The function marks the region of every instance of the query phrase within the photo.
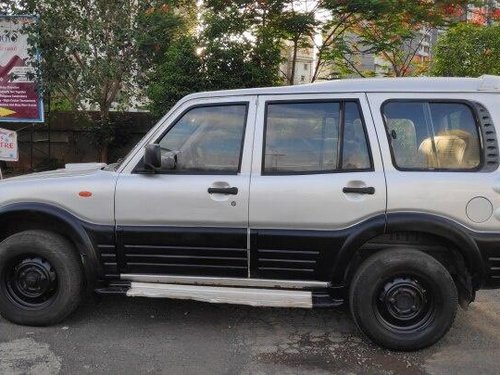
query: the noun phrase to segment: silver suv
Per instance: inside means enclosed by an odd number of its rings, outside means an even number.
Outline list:
[[[500,288],[500,182],[497,132],[500,125],[500,77],[486,76],[475,79],[434,78],[345,80],[298,86],[200,93],[187,96],[176,105],[119,164],[106,166],[99,164],[67,165],[66,169],[7,179],[0,183],[0,313],[12,322],[34,326],[58,323],[76,308],[85,291],[143,297],[179,298],[221,303],[310,308],[349,304],[356,323],[365,335],[382,346],[400,350],[415,350],[435,343],[450,329],[458,306],[470,304],[479,288]]]

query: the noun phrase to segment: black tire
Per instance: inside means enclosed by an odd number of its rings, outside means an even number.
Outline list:
[[[453,323],[456,314],[458,299],[456,286],[451,276],[444,266],[431,256],[416,250],[396,249],[394,250],[384,250],[366,259],[359,267],[351,283],[349,296],[351,313],[356,324],[363,333],[374,342],[389,349],[407,351],[422,349],[435,343],[447,333]]]
[[[0,315],[12,322],[25,325],[40,326],[55,324],[61,321],[76,309],[82,296],[84,280],[81,263],[78,254],[70,242],[61,236],[51,232],[39,230],[29,230],[12,235],[0,243]]]

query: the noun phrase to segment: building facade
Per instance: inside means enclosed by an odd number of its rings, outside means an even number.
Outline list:
[[[294,49],[292,43],[287,43],[282,51],[283,62],[280,65],[280,73],[286,83],[290,85],[296,85],[308,83],[312,82],[313,66],[315,59],[315,52],[313,48],[298,48],[295,63],[293,63],[294,59]]]

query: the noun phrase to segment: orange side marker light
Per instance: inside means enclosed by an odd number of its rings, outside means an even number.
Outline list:
[[[84,198],[88,198],[92,196],[92,192],[88,191],[80,191],[78,194],[79,196]]]

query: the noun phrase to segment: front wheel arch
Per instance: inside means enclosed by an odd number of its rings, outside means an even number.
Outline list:
[[[92,291],[98,279],[100,272],[96,246],[82,225],[80,220],[70,213],[62,209],[47,204],[37,203],[21,203],[10,205],[0,208],[0,242],[14,234],[28,230],[43,230],[60,235],[70,241],[78,252],[84,271],[86,287],[88,291]]]
[[[82,265],[77,253],[73,248],[73,244],[64,237],[55,233],[42,230],[26,230],[12,235],[0,243],[0,309],[3,317],[15,323],[38,326],[52,325],[61,321],[75,310],[80,303],[84,286],[84,281]]]

